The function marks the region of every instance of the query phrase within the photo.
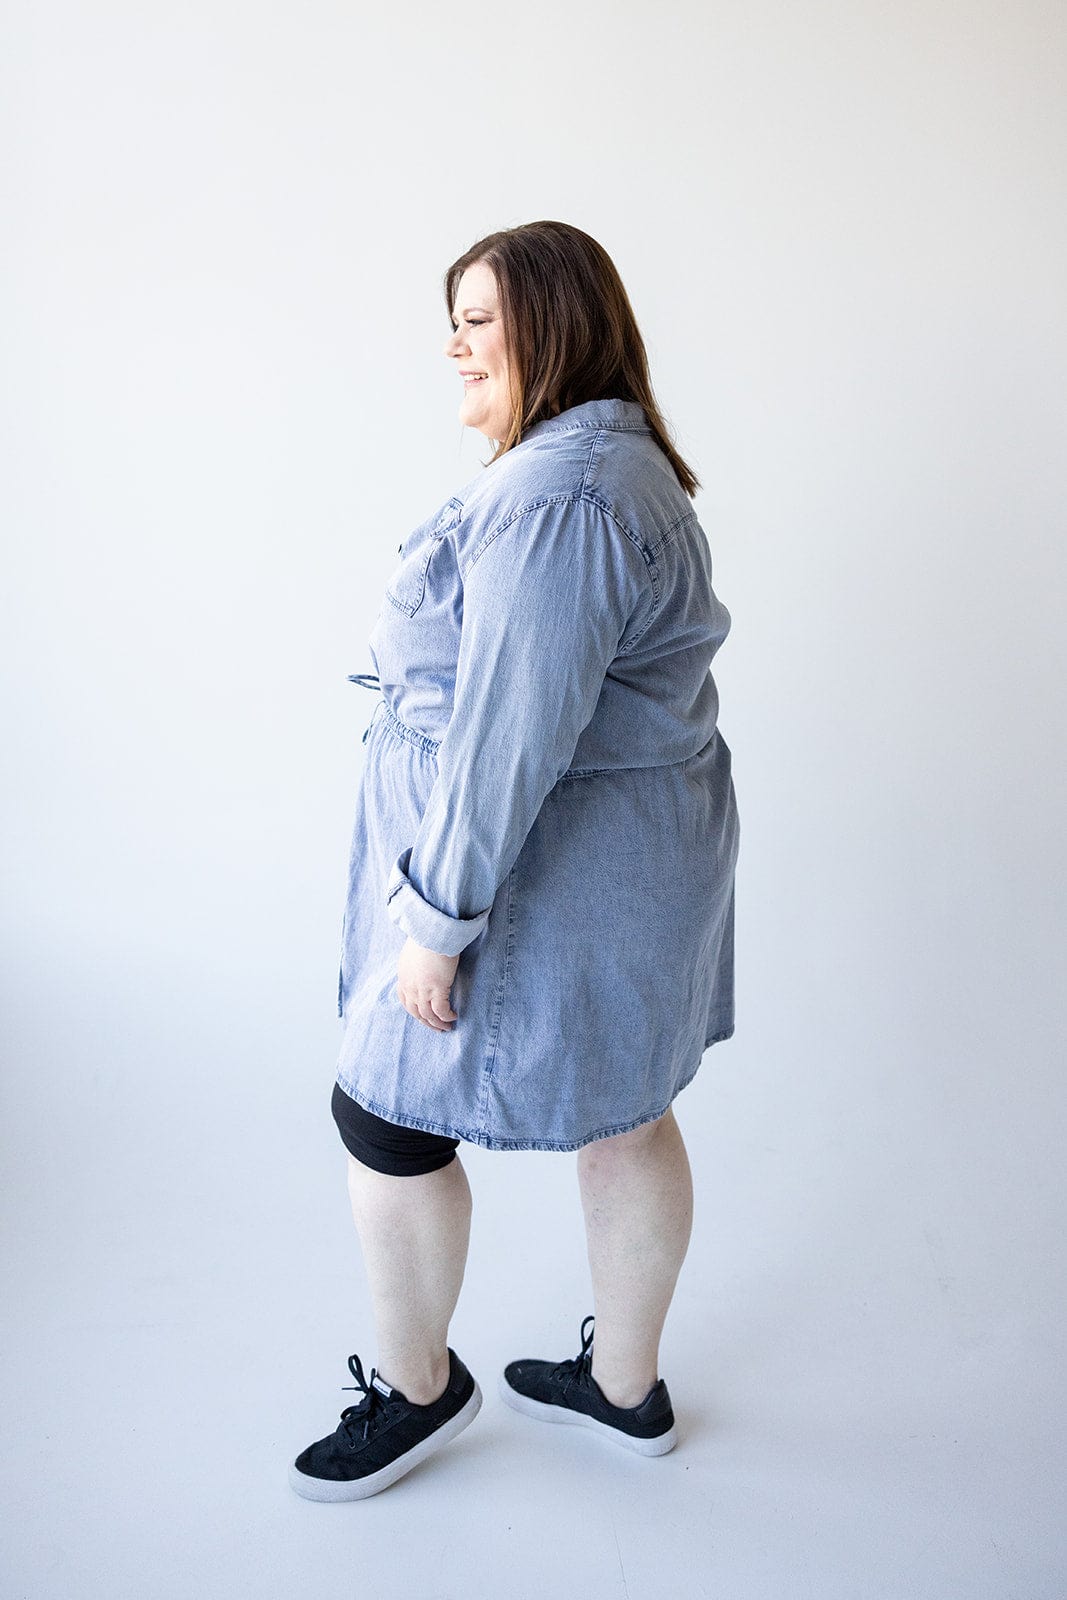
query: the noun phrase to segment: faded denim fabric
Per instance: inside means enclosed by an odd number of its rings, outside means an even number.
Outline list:
[[[338,991],[345,1028],[336,1078],[344,1090],[380,1116],[495,1148],[569,1149],[658,1116],[695,1073],[706,1045],[733,1033],[734,872],[740,837],[729,750],[717,727],[718,694],[708,666],[729,631],[731,616],[713,590],[711,556],[704,530],[636,402],[604,398],[542,421],[404,540],[369,641],[376,672],[352,676],[381,695],[370,725],[353,835]],[[405,1012],[396,995],[396,959],[405,937],[460,959],[452,994],[459,1021],[439,1034]]]

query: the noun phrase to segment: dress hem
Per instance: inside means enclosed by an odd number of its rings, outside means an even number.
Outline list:
[[[398,1113],[357,1091],[339,1070],[335,1079],[343,1091],[366,1110],[395,1124],[441,1135],[492,1150],[534,1150],[565,1153],[575,1151],[597,1140],[628,1132],[664,1115],[674,1099],[697,1076],[703,1057],[703,1051],[700,1060],[677,1084],[665,1104],[658,1109],[625,1123],[610,1125],[591,1132],[576,1140],[564,1141],[525,1139],[508,1139],[431,1120]],[[735,1025],[730,1026],[706,1039],[703,1050],[734,1035]]]

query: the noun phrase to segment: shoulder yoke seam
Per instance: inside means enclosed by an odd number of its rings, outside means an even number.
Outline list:
[[[475,551],[467,568],[467,575],[487,548],[518,519],[548,505],[559,504],[588,504],[600,511],[613,523],[638,552],[645,566],[645,572],[652,591],[649,610],[635,633],[621,647],[618,653],[620,657],[629,653],[645,634],[658,614],[661,598],[658,572],[653,552],[632,531],[615,512],[612,507],[591,491],[581,487],[576,491],[543,496],[523,504],[510,513],[503,521],[489,532]]]
[[[628,527],[609,504],[592,491],[585,489],[584,484],[576,490],[539,496],[518,506],[488,532],[472,554],[467,570],[474,566],[488,547],[517,520],[549,505],[582,504],[591,505],[608,517],[639,553],[647,568],[651,569],[654,565],[652,554],[645,542]]]

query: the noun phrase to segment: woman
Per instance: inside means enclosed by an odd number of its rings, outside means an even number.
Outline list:
[[[405,539],[370,641],[377,673],[355,678],[378,689],[357,803],[338,984],[343,1036],[331,1108],[348,1153],[349,1190],[374,1308],[379,1364],[367,1382],[358,1355],[348,1361],[363,1399],[290,1467],[292,1487],[313,1500],[355,1499],[378,1492],[463,1429],[480,1409],[481,1390],[446,1338],[464,1273],[472,1205],[458,1143],[501,1149],[576,1150],[596,1309],[583,1323],[581,1355],[561,1362],[527,1359],[508,1364],[499,1391],[508,1404],[539,1419],[576,1421],[648,1456],[675,1444],[672,1404],[658,1369],[659,1339],[692,1227],[689,1160],[670,1103],[696,1073],[706,1046],[733,1034],[734,875],[739,836],[729,749],[717,730],[718,694],[708,666],[731,624],[713,590],[708,543],[690,502],[700,484],[674,448],[653,397],[643,342],[614,263],[587,233],[547,220],[488,235],[447,269],[444,289],[453,331],[444,349],[465,386],[459,419],[498,443],[486,469]]]

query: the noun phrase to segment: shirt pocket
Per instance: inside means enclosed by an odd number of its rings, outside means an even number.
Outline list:
[[[462,509],[462,502],[453,497],[439,513],[413,531],[398,549],[402,559],[388,580],[385,591],[386,597],[395,608],[410,617],[416,613],[424,599],[428,569],[434,553],[446,535],[459,520]]]

